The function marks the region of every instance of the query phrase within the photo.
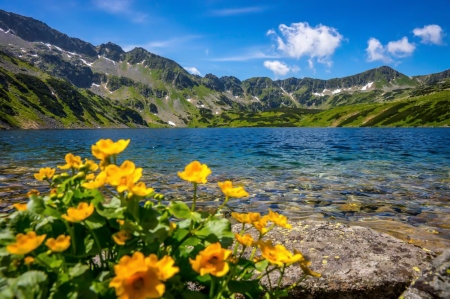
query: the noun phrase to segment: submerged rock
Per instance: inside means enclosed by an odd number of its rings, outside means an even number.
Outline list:
[[[422,272],[422,276],[415,281],[400,298],[405,299],[423,299],[450,298],[450,249],[448,249],[434,260],[429,268]]]
[[[296,249],[302,252],[312,262],[311,269],[322,274],[321,278],[310,277],[290,292],[289,298],[372,298],[376,299],[389,298],[396,298],[420,275],[419,271],[429,266],[434,254],[385,234],[378,232],[366,227],[350,226],[330,222],[306,220],[294,223],[291,230],[275,228],[263,239],[269,239],[276,243],[280,243],[292,251]],[[299,266],[294,265],[287,270],[281,283],[285,288],[296,282],[303,274]],[[274,273],[269,276],[272,283],[278,281],[279,273]],[[232,228],[237,232],[242,226],[236,225]],[[267,279],[261,283],[268,284]],[[258,237],[255,231],[253,236]]]

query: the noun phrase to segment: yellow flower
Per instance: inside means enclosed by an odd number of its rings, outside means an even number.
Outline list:
[[[131,189],[134,185],[142,176],[142,168],[136,168],[134,163],[127,160],[122,163],[123,164],[119,167],[113,164],[107,166],[105,170],[106,174],[106,182],[113,186],[116,186],[118,192],[123,192]],[[137,192],[141,191],[139,187]]]
[[[26,265],[31,265],[34,261],[35,259],[33,257],[29,256],[27,256],[24,261]]]
[[[35,179],[41,181],[45,180],[46,179],[51,179],[53,176],[56,170],[48,167],[45,168],[41,168],[39,171],[39,173],[34,174]]]
[[[66,164],[62,166],[58,166],[58,168],[65,170],[66,169],[70,169],[72,168],[79,169],[82,163],[81,157],[79,156],[74,156],[73,154],[69,153],[65,155],[65,158]]]
[[[94,177],[96,177],[94,173],[89,173],[91,174],[87,174],[85,178],[87,180],[92,180],[96,178]]]
[[[71,237],[69,236],[61,235],[56,238],[58,239],[50,238],[48,239],[45,244],[51,250],[54,252],[62,252],[66,250],[70,245],[70,241]]]
[[[236,233],[235,232],[235,237],[238,242],[245,246],[249,247],[254,245],[254,240],[251,236],[250,234],[245,234],[247,235],[242,236]]]
[[[120,245],[124,245],[127,240],[131,238],[131,234],[126,230],[120,230],[120,231],[112,235],[112,237],[116,244]]]
[[[246,214],[244,213],[240,213],[232,212],[231,215],[234,218],[239,222],[242,223],[252,224],[251,223],[259,221],[261,218],[261,217],[260,213],[252,212]]]
[[[125,221],[121,219],[117,219],[118,220],[116,220],[118,224],[119,222],[119,225],[124,225],[125,223]]]
[[[298,251],[295,249],[294,248],[294,252],[297,256],[297,254],[301,255],[302,258],[299,260],[299,264],[304,274],[316,277],[321,277],[321,274],[313,271],[308,268],[311,264],[311,262],[310,261],[305,259],[303,255]]]
[[[128,197],[130,197],[134,195],[143,197],[148,195],[155,191],[154,190],[153,188],[147,188],[145,184],[146,183],[140,182],[137,184],[130,184],[129,189]]]
[[[86,169],[86,170],[94,172],[99,168],[98,163],[97,165],[94,161],[87,159],[85,159],[85,163],[81,165],[80,169],[81,168]]]
[[[211,171],[206,164],[201,164],[201,163],[197,161],[193,161],[184,168],[186,169],[182,172],[178,172],[178,176],[182,179],[193,183],[203,183],[203,184],[207,182],[207,176],[211,174]]]
[[[25,235],[20,233],[16,235],[16,243],[11,244],[7,246],[7,251],[12,254],[17,254],[24,255],[34,250],[39,247],[44,240],[46,236],[45,234],[43,235],[37,236],[35,232],[31,231],[32,232],[29,232]]]
[[[267,218],[263,217],[258,221],[252,222],[252,224],[260,233],[264,234],[268,232],[268,229],[266,228]]]
[[[82,188],[83,187],[87,189],[96,189],[101,187],[104,186],[107,177],[106,172],[100,172],[97,176],[93,181],[86,182],[82,184]],[[85,178],[88,179],[88,177]]]
[[[271,221],[277,225],[284,228],[291,229],[292,227],[291,225],[287,223],[287,217],[274,212],[270,209],[269,208],[268,220]]]
[[[239,198],[245,197],[249,195],[244,189],[242,186],[233,188],[232,182],[230,181],[227,181],[223,182],[218,182],[218,184],[222,191],[225,195],[226,197]]]
[[[193,270],[200,274],[202,276],[206,274],[210,274],[217,277],[221,277],[225,275],[229,270],[229,266],[226,261],[231,254],[231,250],[223,249],[220,243],[216,243],[212,244],[207,247],[197,255],[195,260],[189,259]]]
[[[32,189],[27,192],[27,196],[30,197],[33,195],[38,196],[40,195],[40,192],[39,191],[35,189]]]
[[[261,251],[261,255],[273,265],[283,266],[285,264],[291,264],[299,261],[304,257],[300,254],[293,254],[282,245],[277,245],[273,246],[271,241],[269,240],[267,241],[258,241],[258,245]]]
[[[27,210],[27,204],[23,203],[15,203],[17,204],[13,204],[13,206],[16,210],[20,211],[24,211]]]
[[[130,142],[130,140],[123,140],[123,139],[116,142],[114,142],[110,139],[101,139],[94,145],[92,145],[92,153],[97,159],[104,160],[108,158],[110,156],[118,154],[122,152],[127,147]]]
[[[70,207],[67,211],[67,215],[65,214],[61,217],[70,222],[79,222],[84,220],[90,216],[93,212],[94,211],[94,207],[92,203],[89,204],[84,202],[82,202],[78,204],[77,208]]]
[[[137,299],[158,298],[162,297],[165,291],[165,285],[161,282],[170,278],[174,275],[179,272],[179,268],[173,266],[174,260],[168,256],[164,256],[159,262],[155,254],[153,254],[146,258],[144,256],[141,252],[136,252],[131,256],[125,256],[120,259],[119,264],[114,266],[114,271],[116,275],[110,282],[109,287],[115,288],[116,295],[120,299]]]

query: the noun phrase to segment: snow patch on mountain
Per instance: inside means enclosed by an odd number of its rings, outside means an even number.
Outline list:
[[[341,89],[335,89],[337,90],[333,90],[332,93],[333,94],[337,94],[341,92],[343,90]]]
[[[367,90],[372,87],[372,86],[374,82],[369,82],[369,83],[362,87],[361,90],[363,91]]]

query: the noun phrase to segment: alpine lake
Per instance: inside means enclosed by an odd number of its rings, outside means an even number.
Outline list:
[[[37,189],[43,193],[49,192],[47,184],[35,180],[33,176],[42,167],[53,167],[65,164],[64,156],[68,153],[95,160],[91,153],[90,146],[100,139],[131,139],[130,145],[118,158],[119,163],[127,159],[143,169],[143,181],[157,192],[165,194],[165,200],[182,200],[189,203],[192,199],[192,185],[181,180],[177,175],[189,162],[197,160],[208,165],[212,172],[207,183],[199,186],[198,207],[212,211],[224,199],[216,182],[232,179],[234,185],[243,185],[250,195],[246,198],[230,200],[226,213],[230,211],[254,211],[266,213],[269,208],[288,216],[290,220],[310,219],[341,222],[352,225],[365,226],[390,234],[409,243],[439,252],[450,247],[450,128],[223,128],[218,129],[107,129],[85,130],[34,130],[0,131],[0,213],[5,214],[13,210],[11,203],[27,201],[26,193],[31,189]]]

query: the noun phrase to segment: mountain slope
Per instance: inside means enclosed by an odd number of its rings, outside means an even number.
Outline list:
[[[13,57],[7,53],[0,51],[0,128],[68,128],[111,127],[145,127],[149,125],[137,111],[114,103],[109,100],[96,95],[90,91],[76,88],[70,83],[64,80],[55,78],[19,59]]]
[[[355,75],[325,80],[311,78],[275,80],[265,77],[256,77],[241,81],[237,78],[226,76],[220,78],[212,74],[208,74],[204,77],[189,74],[186,70],[173,60],[151,53],[142,48],[136,48],[127,52],[117,45],[110,42],[95,46],[79,39],[70,37],[35,19],[0,10],[0,50],[26,62],[40,72],[38,77],[51,76],[68,81],[78,88],[78,92],[107,100],[109,105],[118,105],[136,112],[144,120],[152,125],[189,126],[208,126],[222,123],[216,119],[222,114],[226,117],[235,116],[240,117],[241,113],[256,114],[267,111],[270,116],[274,109],[294,109],[315,111],[351,105],[398,102],[415,95],[425,95],[435,90],[431,85],[440,82],[450,76],[450,70],[426,76],[409,77],[387,66],[369,70]],[[294,117],[291,121],[297,123],[298,118]],[[96,123],[87,121],[88,126]],[[44,84],[51,84],[44,80]]]

